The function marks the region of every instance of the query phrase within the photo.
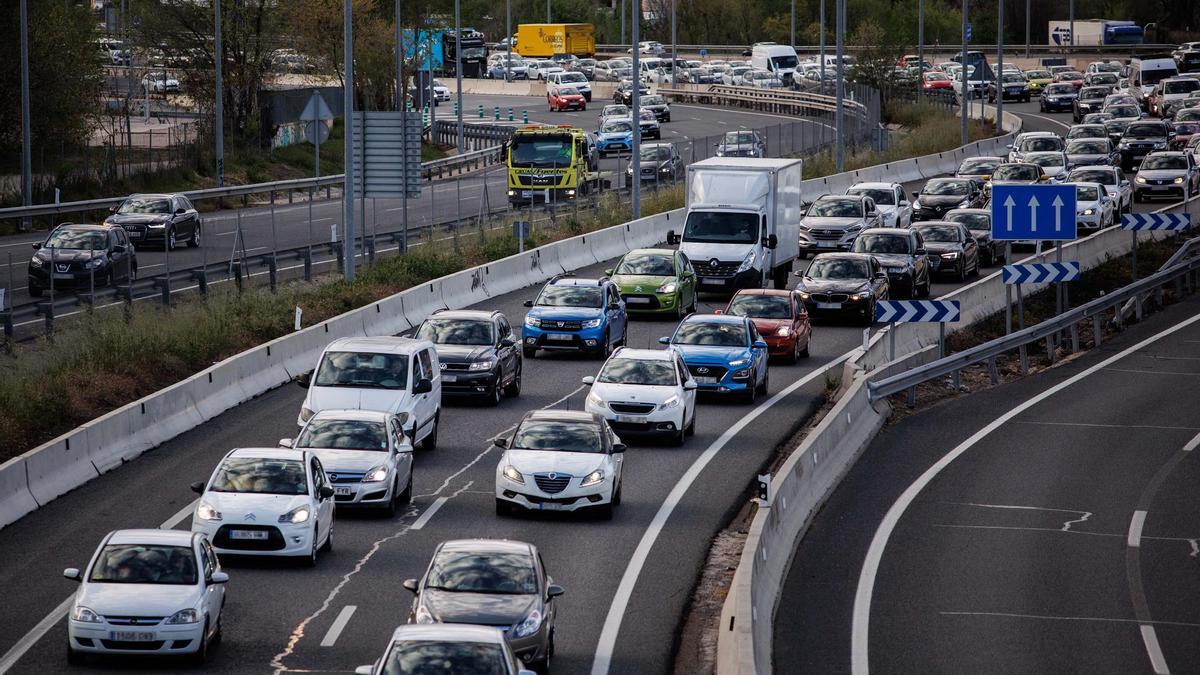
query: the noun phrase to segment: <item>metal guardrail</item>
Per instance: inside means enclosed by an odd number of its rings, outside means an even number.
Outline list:
[[[1044,44],[1031,44],[1029,48],[1030,53],[1039,55],[1048,54],[1060,55],[1065,53],[1088,54],[1120,54],[1162,52],[1169,52],[1177,48],[1177,44],[1099,45],[1077,45],[1073,47]],[[680,44],[676,46],[678,52],[686,54],[698,54],[703,48],[709,55],[742,56],[752,48],[748,45],[688,45]],[[596,53],[619,55],[627,53],[632,46],[628,44],[596,44]],[[942,45],[936,46],[926,44],[925,49],[926,53],[953,53],[958,49],[957,45]],[[798,54],[820,54],[820,47],[816,45],[795,45]],[[972,44],[971,49],[994,54],[998,45]],[[1006,52],[1025,53],[1025,44],[1005,44]],[[861,45],[846,45],[845,49],[847,53],[853,54],[868,48]],[[834,53],[833,45],[827,45],[825,51],[828,56]],[[664,47],[668,56],[671,50],[671,45],[664,42]],[[915,45],[910,51],[916,52]]]
[[[836,109],[836,97],[798,91],[771,89],[726,85],[696,85],[688,88],[660,87],[655,91],[659,94],[676,98],[695,99],[705,102],[733,102],[755,106],[766,106],[775,112],[789,112],[793,114],[815,111],[823,113],[833,113]],[[866,122],[868,115],[866,107],[858,101],[847,100],[843,102],[845,112],[857,116]]]
[[[1107,310],[1115,310],[1114,321],[1119,325],[1122,321],[1120,306],[1131,298],[1140,304],[1142,295],[1159,290],[1172,283],[1194,289],[1200,284],[1200,280],[1193,278],[1200,269],[1200,257],[1193,257],[1045,321],[899,374],[868,384],[871,402],[914,388],[922,383],[956,373],[972,365],[987,362],[994,368],[994,358],[1015,350],[1022,350],[1030,344],[1045,340],[1049,358],[1054,359],[1054,337],[1065,331],[1070,331],[1073,350],[1079,351],[1078,323],[1092,320],[1094,345],[1099,346],[1102,339],[1103,315]],[[1200,239],[1189,241],[1190,246]],[[1023,357],[1022,372],[1026,369]]]

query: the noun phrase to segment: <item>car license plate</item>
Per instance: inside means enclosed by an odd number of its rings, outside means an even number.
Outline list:
[[[572,341],[573,336],[569,334],[555,334],[551,333],[546,335],[546,339],[552,341]]]
[[[705,285],[723,285],[726,283],[726,279],[722,278],[702,277],[700,282]]]
[[[152,632],[128,631],[110,631],[110,640],[128,642],[147,642],[156,640],[156,634]]]
[[[817,302],[817,309],[842,309],[842,303],[837,303]]]
[[[127,233],[130,239],[140,239],[144,237],[145,233],[138,231],[128,231]]]
[[[239,530],[235,529],[230,531],[230,539],[247,540],[266,540],[268,537],[268,532],[264,531],[250,530]]]
[[[820,240],[816,242],[818,248],[837,248],[837,242],[833,241],[826,241]]]
[[[335,496],[350,496],[353,492],[351,487],[345,486],[335,486],[334,489]]]
[[[898,274],[904,272],[904,268],[898,267],[890,267],[886,269],[888,273]]]
[[[458,381],[457,375],[449,374],[443,374],[442,377],[443,382],[449,383],[453,383]]]
[[[546,511],[557,511],[562,510],[562,505],[558,503],[552,502],[540,502],[539,505],[539,510]]]
[[[524,198],[530,198],[533,196],[533,192],[529,190],[522,190],[520,195]]]
[[[54,279],[63,280],[71,280],[75,277],[71,274],[66,274],[54,273],[53,276]]]
[[[698,384],[715,384],[718,382],[718,378],[710,376],[695,376],[694,378]]]
[[[645,424],[647,420],[638,416],[626,415],[615,415],[615,421],[622,423],[641,424]]]
[[[626,297],[625,300],[627,304],[650,304],[650,298],[639,297]]]

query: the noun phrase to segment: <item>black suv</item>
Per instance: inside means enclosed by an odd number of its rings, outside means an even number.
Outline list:
[[[55,290],[89,290],[93,287],[100,288],[136,278],[137,270],[136,254],[123,229],[115,226],[87,224],[62,224],[52,230],[46,240],[32,245],[36,252],[28,264],[28,290],[31,296],[40,298],[52,283]]]
[[[199,214],[187,197],[181,194],[136,194],[129,197],[118,206],[112,209],[112,214],[105,221],[105,225],[118,225],[126,230],[130,239],[135,242],[157,241],[160,248],[164,245],[173,250],[178,242],[186,241],[191,248],[201,246],[201,220]]]
[[[632,105],[633,89],[633,80],[622,80],[614,90],[613,99],[614,103]],[[649,95],[649,87],[644,83],[639,83],[639,98],[645,96]]]
[[[655,114],[656,119],[661,123],[671,122],[671,111],[670,106],[666,98],[660,95],[647,95],[639,100],[639,108],[650,110]]]
[[[506,317],[500,311],[445,310],[436,312],[421,324],[416,337],[434,343],[441,369],[443,394],[482,397],[491,405],[498,405],[505,394],[514,397],[520,394],[523,364],[519,344]]]
[[[1172,133],[1167,123],[1160,121],[1140,121],[1130,123],[1125,129],[1117,146],[1120,153],[1121,167],[1127,171],[1136,168],[1145,156],[1153,152],[1169,149]]]
[[[1083,116],[1095,112],[1100,112],[1103,108],[1106,97],[1111,93],[1111,88],[1104,86],[1085,86],[1079,92],[1078,96],[1073,104],[1073,120],[1075,124],[1081,123]]]

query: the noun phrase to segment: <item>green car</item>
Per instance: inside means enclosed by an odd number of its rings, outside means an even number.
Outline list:
[[[684,254],[670,249],[637,249],[624,255],[615,268],[605,271],[619,290],[629,313],[654,313],[669,314],[682,317],[696,310],[696,275],[690,262]]]

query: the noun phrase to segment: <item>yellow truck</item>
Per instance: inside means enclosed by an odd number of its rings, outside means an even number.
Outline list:
[[[601,179],[587,134],[582,129],[568,125],[544,125],[532,124],[517,129],[503,149],[507,171],[507,196],[511,206],[518,207],[535,203],[548,203],[573,200],[586,195],[599,187]]]
[[[579,57],[592,57],[595,51],[594,28],[593,24],[520,24],[518,27],[516,49],[521,56],[528,58],[550,58],[557,55],[573,55]]]

